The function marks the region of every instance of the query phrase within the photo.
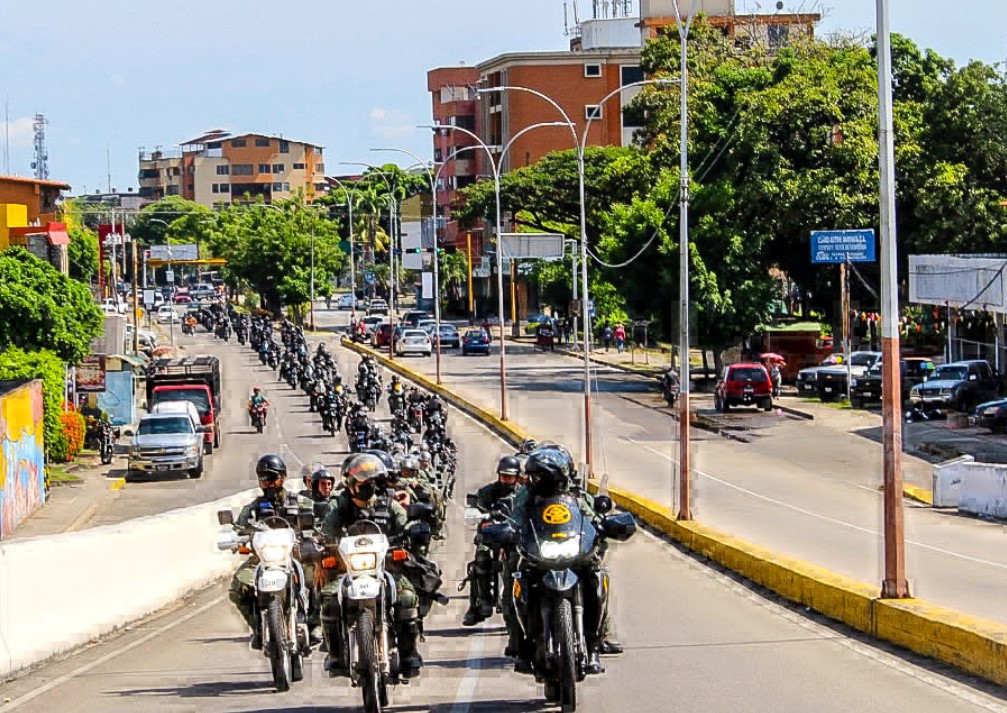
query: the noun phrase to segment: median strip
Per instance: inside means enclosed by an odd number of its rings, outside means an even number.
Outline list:
[[[693,521],[678,521],[668,508],[629,491],[609,486],[609,494],[618,505],[676,542],[767,589],[864,633],[954,666],[1000,685],[1007,685],[1007,627],[916,599],[894,600],[880,598],[880,588],[839,575],[822,568],[766,549]],[[456,407],[481,421],[514,446],[529,435],[520,427],[501,420],[486,410],[413,370],[363,345],[344,340],[342,344],[351,350],[374,357],[384,366],[424,388],[436,393]],[[931,504],[930,492],[906,485],[906,496]],[[596,492],[599,484],[591,482],[588,489]]]

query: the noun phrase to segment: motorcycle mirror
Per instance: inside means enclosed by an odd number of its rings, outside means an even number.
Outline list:
[[[466,505],[469,507],[476,508],[478,505],[478,495],[473,493],[467,493],[466,496]]]
[[[314,510],[310,511],[303,510],[298,512],[297,521],[298,529],[303,530],[310,530],[314,528],[315,520]]]
[[[132,437],[134,434],[132,430],[130,429],[125,429],[123,432],[124,435],[128,437]]]
[[[615,515],[609,515],[604,518],[601,523],[601,530],[603,535],[607,538],[622,542],[626,541],[635,534],[636,528],[636,523],[632,514],[627,512],[623,512]]]
[[[229,509],[225,510],[218,510],[217,515],[218,523],[221,525],[233,525],[233,512]]]
[[[328,504],[325,502],[314,502],[313,505],[313,517],[323,519],[328,511]]]
[[[597,513],[601,515],[605,515],[612,511],[614,507],[614,503],[610,497],[606,495],[600,495],[595,498],[595,508]]]

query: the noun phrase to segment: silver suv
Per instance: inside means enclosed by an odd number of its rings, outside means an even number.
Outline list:
[[[137,475],[149,473],[165,473],[185,470],[190,478],[197,478],[203,473],[203,435],[205,427],[195,426],[186,414],[149,414],[142,418],[134,435],[133,443],[129,450],[126,480],[131,480]],[[126,435],[132,435],[127,430]]]

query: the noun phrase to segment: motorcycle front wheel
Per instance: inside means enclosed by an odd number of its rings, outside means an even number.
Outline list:
[[[382,701],[387,701],[387,693],[384,682],[378,667],[374,630],[374,613],[368,609],[362,609],[358,614],[355,627],[355,632],[357,640],[358,656],[357,664],[360,670],[360,682],[363,698],[363,705],[365,713],[380,713],[382,706]]]
[[[284,615],[281,603],[277,597],[270,600],[266,615],[266,623],[269,641],[269,654],[274,685],[278,692],[285,692],[289,690],[293,674]]]
[[[576,710],[576,693],[577,667],[572,608],[570,600],[562,599],[557,602],[553,620],[553,637],[558,649],[559,700],[563,713],[571,713]]]

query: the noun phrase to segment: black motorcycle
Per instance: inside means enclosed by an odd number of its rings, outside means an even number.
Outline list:
[[[113,427],[108,421],[100,421],[98,428],[98,447],[101,463],[106,465],[111,463],[114,456],[116,440],[119,434],[119,429]]]
[[[605,515],[598,528],[582,512],[575,498],[568,494],[539,499],[529,510],[527,523],[495,523],[482,528],[482,540],[489,548],[515,545],[518,557],[516,568],[512,575],[516,614],[527,640],[535,646],[531,662],[536,680],[544,682],[546,701],[559,704],[563,712],[576,711],[576,684],[586,678],[588,654],[584,617],[585,590],[584,572],[594,568],[598,550],[604,538],[626,542],[635,532],[636,526],[632,514]],[[597,501],[599,512],[609,512],[612,502],[606,498]]]

